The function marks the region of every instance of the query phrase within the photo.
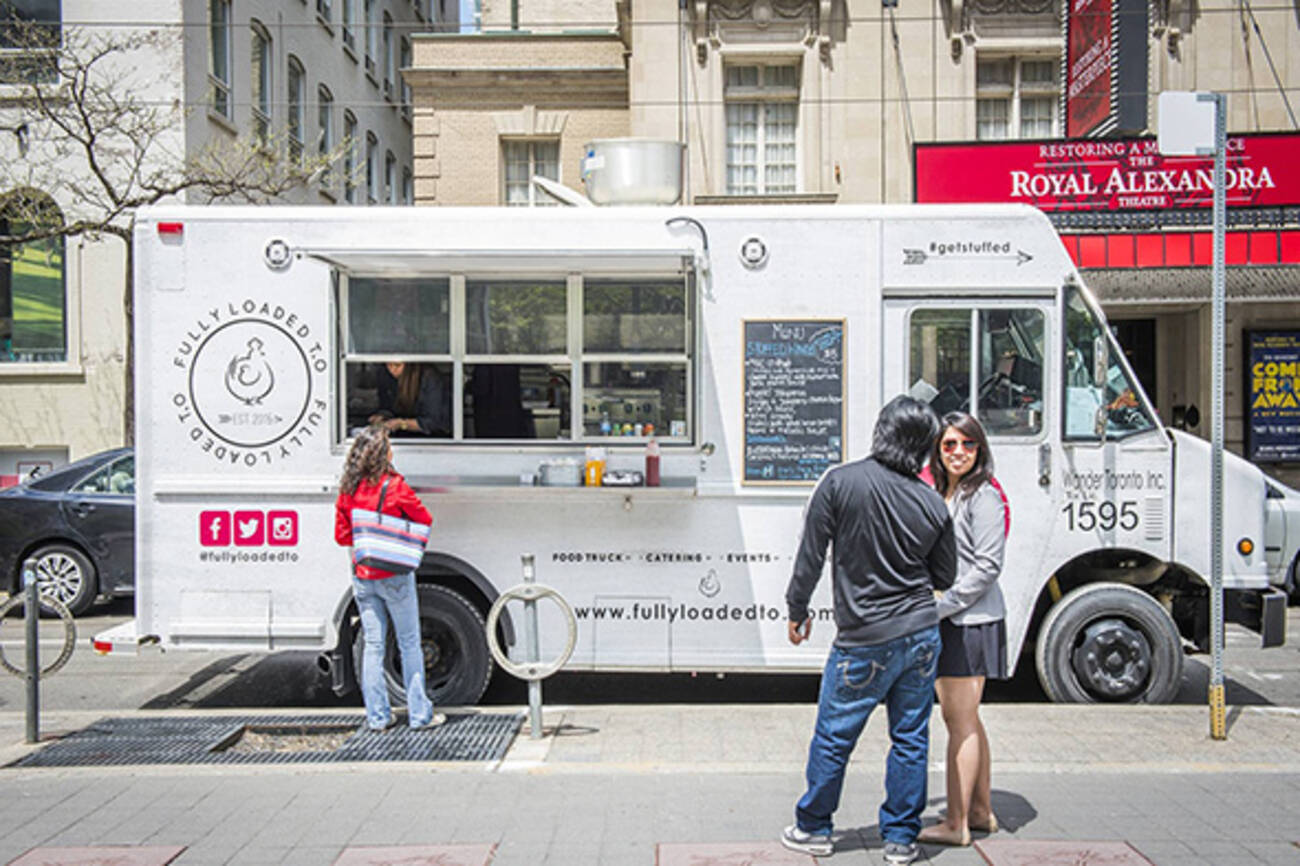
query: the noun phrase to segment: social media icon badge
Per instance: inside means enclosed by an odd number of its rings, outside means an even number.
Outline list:
[[[199,537],[201,545],[206,547],[217,546],[229,546],[232,538],[232,523],[230,511],[202,511],[199,517]]]
[[[293,546],[298,544],[298,516],[296,511],[268,511],[267,516],[268,533],[267,540],[268,544],[274,546]]]
[[[235,546],[262,546],[265,542],[265,523],[263,511],[236,511],[233,516],[234,530],[233,535]]]

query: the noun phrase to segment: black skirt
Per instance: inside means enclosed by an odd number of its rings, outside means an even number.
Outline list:
[[[1006,679],[1007,664],[1005,620],[965,626],[954,624],[945,619],[940,621],[940,633],[942,645],[937,667],[937,677],[962,677],[983,676],[990,679]]]

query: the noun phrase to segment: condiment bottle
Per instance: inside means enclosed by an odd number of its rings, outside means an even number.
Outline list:
[[[584,472],[584,482],[586,486],[599,487],[603,482],[603,473],[605,461],[603,449],[590,447],[586,449]]]
[[[660,485],[660,447],[656,439],[652,438],[646,444],[645,465],[645,484],[649,487],[656,487]]]

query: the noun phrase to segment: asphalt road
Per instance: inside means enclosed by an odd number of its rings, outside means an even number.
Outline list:
[[[129,598],[98,609],[79,620],[77,646],[66,668],[42,683],[42,705],[45,710],[102,710],[194,708],[335,707],[360,706],[359,696],[337,698],[315,666],[316,653],[229,654],[146,650],[135,656],[99,656],[90,649],[89,637],[132,616]],[[544,683],[544,701],[563,704],[618,703],[779,703],[816,701],[818,681],[814,675],[619,675],[562,673]],[[1288,610],[1288,642],[1282,649],[1259,650],[1257,635],[1229,626],[1224,666],[1228,704],[1300,707],[1300,608]],[[1046,701],[1030,664],[1022,664],[1014,679],[988,685],[988,702],[1039,702]],[[1206,701],[1210,657],[1188,655],[1177,703],[1200,704]],[[491,705],[518,705],[528,702],[524,684],[498,672],[483,701]],[[0,671],[0,711],[21,711],[25,704],[24,681]],[[0,626],[0,646],[12,662],[22,666],[22,620],[6,619]],[[42,652],[47,660],[57,653],[62,634],[57,622],[42,622]]]

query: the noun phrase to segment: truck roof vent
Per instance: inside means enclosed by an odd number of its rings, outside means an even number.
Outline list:
[[[599,205],[672,205],[680,200],[682,192],[682,143],[673,140],[626,138],[592,140],[586,145],[581,174],[589,199]]]

